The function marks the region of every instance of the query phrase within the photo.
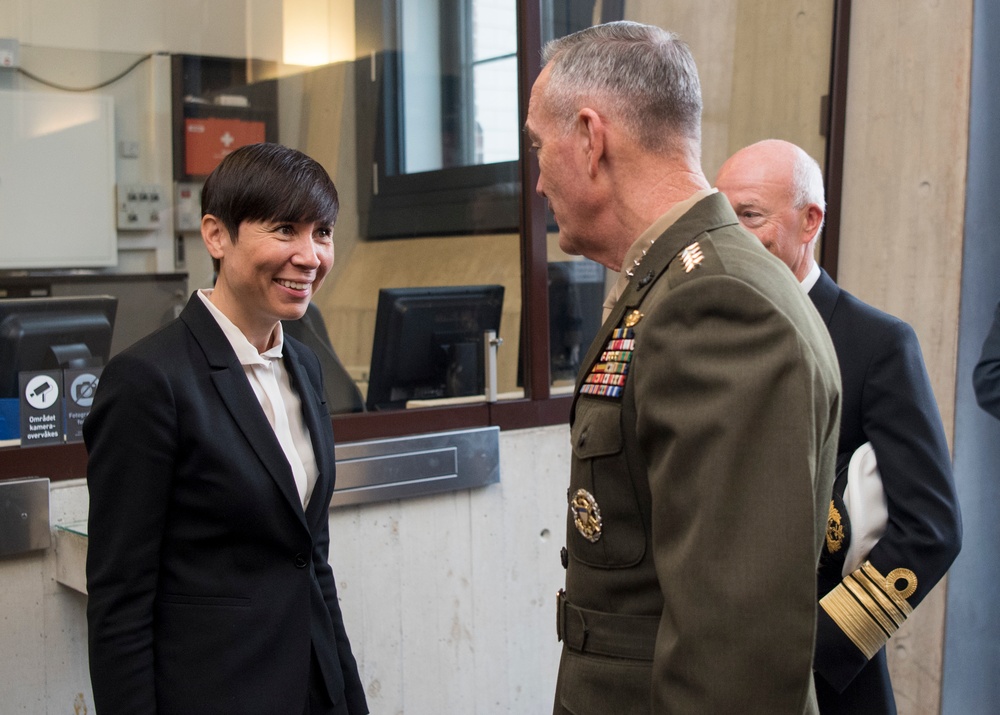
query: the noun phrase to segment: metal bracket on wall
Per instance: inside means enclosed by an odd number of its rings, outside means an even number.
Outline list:
[[[465,430],[343,444],[336,447],[337,485],[331,503],[332,507],[414,497],[482,486],[499,481],[499,427],[488,427]]]
[[[0,557],[19,555],[36,550],[48,548],[51,542],[51,535],[49,521],[49,478],[27,478],[20,479],[0,481]]]

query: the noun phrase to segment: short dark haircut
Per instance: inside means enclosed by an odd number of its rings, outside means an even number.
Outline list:
[[[240,225],[245,221],[320,222],[334,226],[339,210],[339,199],[335,185],[324,168],[312,158],[297,150],[275,143],[260,143],[242,147],[227,155],[206,180],[201,193],[202,215],[212,214],[227,228],[232,241],[236,242]],[[219,271],[219,260],[213,259],[214,270]]]

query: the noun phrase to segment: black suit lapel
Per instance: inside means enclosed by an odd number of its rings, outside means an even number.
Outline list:
[[[291,507],[304,519],[301,503],[288,461],[232,348],[221,328],[197,295],[192,296],[181,317],[202,349],[212,370],[211,379],[229,413]]]
[[[312,384],[298,354],[302,347],[290,341],[286,334],[284,348],[284,363],[301,401],[304,423],[309,432],[317,467],[316,483],[308,507],[308,522],[312,522],[317,510],[325,513],[329,506],[329,500],[332,495],[335,475],[335,457],[332,441],[325,438],[330,428],[330,416],[319,390],[319,386]]]
[[[828,329],[829,329],[833,314],[839,299],[841,291],[840,287],[836,284],[825,270],[820,269],[820,276],[808,295],[813,302]]]

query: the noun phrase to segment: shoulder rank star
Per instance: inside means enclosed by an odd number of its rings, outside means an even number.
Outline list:
[[[695,242],[684,248],[678,255],[682,262],[685,272],[689,273],[697,267],[705,259],[698,242]]]

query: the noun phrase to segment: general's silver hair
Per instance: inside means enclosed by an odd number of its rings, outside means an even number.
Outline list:
[[[569,124],[581,107],[598,102],[593,108],[607,113],[619,120],[644,148],[655,152],[664,150],[680,137],[699,143],[702,106],[700,84],[695,64],[688,46],[675,34],[658,27],[625,21],[594,26],[547,43],[542,56],[551,69],[545,96],[548,108]]]

